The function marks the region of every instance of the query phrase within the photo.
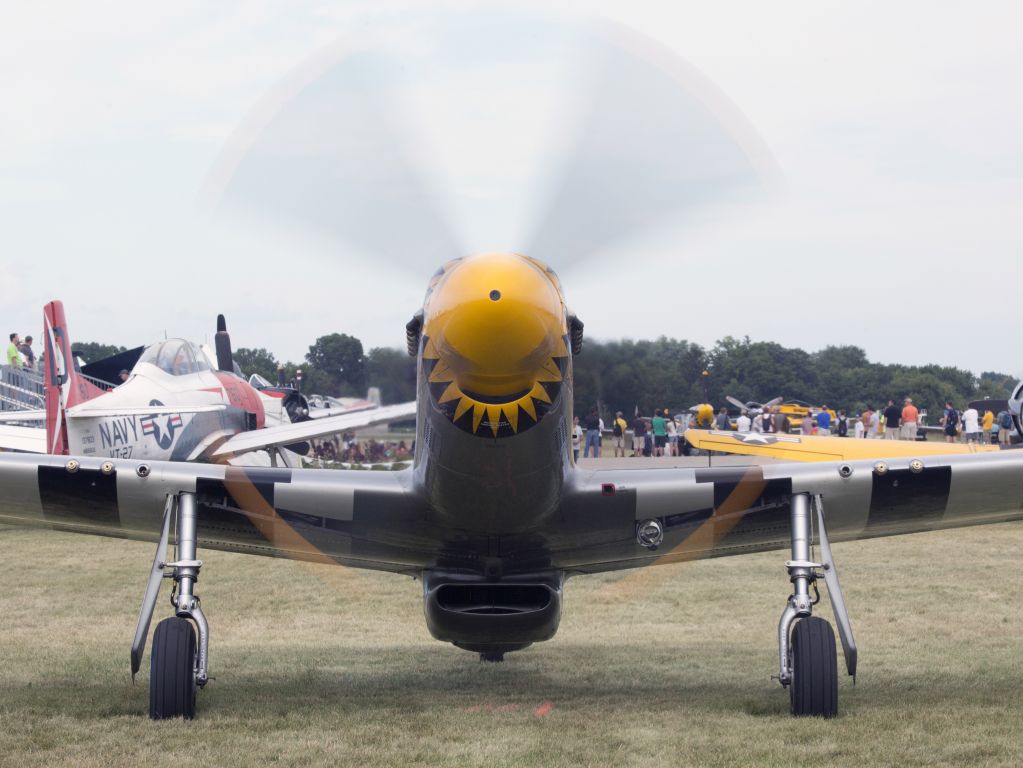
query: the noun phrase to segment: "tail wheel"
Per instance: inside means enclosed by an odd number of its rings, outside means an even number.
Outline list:
[[[827,621],[817,617],[808,617],[799,621],[792,630],[791,653],[792,680],[789,686],[791,714],[796,716],[835,717],[838,712],[837,689],[838,685],[836,646],[833,629]]]
[[[163,620],[158,624],[154,633],[151,656],[150,685],[150,718],[155,719],[164,719],[180,717],[191,719],[195,716],[196,694],[195,665],[196,657],[196,636],[192,623],[185,618],[172,617]]]

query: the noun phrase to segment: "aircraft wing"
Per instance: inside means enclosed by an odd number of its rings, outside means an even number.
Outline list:
[[[695,448],[734,454],[764,456],[793,461],[812,462],[869,459],[885,459],[898,457],[915,458],[944,455],[956,455],[999,451],[998,446],[981,446],[953,443],[916,441],[865,439],[831,436],[747,433],[690,429],[685,432],[685,439]]]
[[[593,573],[790,547],[790,503],[793,493],[820,495],[831,542],[1023,519],[1023,450],[886,459],[879,469],[877,460],[852,460],[814,463],[777,461],[754,465],[647,468],[637,458],[636,468],[579,469],[572,491],[565,497],[556,522],[537,545],[535,537],[501,537],[502,551],[518,552],[522,558],[541,557],[566,572]],[[638,572],[623,581],[641,589],[648,575]],[[639,539],[648,524],[655,540],[647,547]],[[779,576],[784,577],[783,556],[779,556]]]
[[[314,420],[338,415],[342,415],[376,409],[378,407],[376,403],[368,401],[357,401],[350,405],[345,406],[341,405],[332,405],[327,407],[315,408],[309,408],[309,417]]]
[[[278,446],[284,446],[375,424],[410,418],[416,414],[416,401],[304,421],[240,433],[225,441],[213,454],[214,458],[231,456]]]
[[[4,424],[0,424],[0,449],[31,453],[47,453],[46,436],[46,429],[39,427],[29,427]]]
[[[93,457],[39,456],[0,453],[0,522],[156,542],[160,537],[166,496],[194,492],[199,503],[198,530],[200,550],[208,548],[389,571],[414,572],[432,562],[443,540],[426,522],[426,503],[411,491],[411,472],[261,468],[179,462],[144,462]]]

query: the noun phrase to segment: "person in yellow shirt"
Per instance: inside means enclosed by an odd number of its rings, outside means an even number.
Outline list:
[[[982,444],[991,444],[991,438],[994,422],[994,414],[990,409],[986,409],[984,413],[982,421],[983,435]]]
[[[612,424],[612,441],[614,449],[614,457],[625,457],[625,435],[627,428],[627,424],[623,417],[623,413],[618,410]]]

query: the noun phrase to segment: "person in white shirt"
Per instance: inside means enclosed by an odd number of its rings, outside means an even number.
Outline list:
[[[879,438],[879,432],[880,416],[878,411],[872,411],[868,432],[868,438]]]
[[[675,456],[679,455],[678,448],[678,440],[679,440],[676,423],[674,418],[668,417],[665,424],[669,453],[670,456]]]
[[[579,422],[579,417],[575,415],[573,419],[572,440],[572,444],[574,460],[578,462],[583,436],[583,430]]]
[[[965,437],[967,444],[973,443],[976,444],[981,441],[982,432],[980,424],[978,411],[972,407],[968,407],[962,415]]]
[[[751,431],[751,421],[746,410],[743,410],[736,421],[736,431],[740,433],[747,433]]]

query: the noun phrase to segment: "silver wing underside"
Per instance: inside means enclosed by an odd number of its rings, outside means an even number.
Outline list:
[[[439,566],[475,572],[488,557],[500,556],[507,572],[540,568],[577,572],[595,572],[787,547],[789,539],[789,500],[795,492],[821,495],[832,541],[890,535],[1023,518],[1023,451],[994,454],[929,458],[919,465],[910,460],[810,464],[792,463],[697,469],[578,469],[569,475],[559,513],[536,530],[514,534],[450,529],[440,524],[414,488],[411,471],[391,472],[246,468],[176,462],[141,462],[47,456],[0,455],[0,521],[152,541],[158,539],[167,495],[195,493],[200,502],[199,546],[408,573]],[[637,526],[656,519],[663,528],[664,541],[654,551],[637,543]]]

